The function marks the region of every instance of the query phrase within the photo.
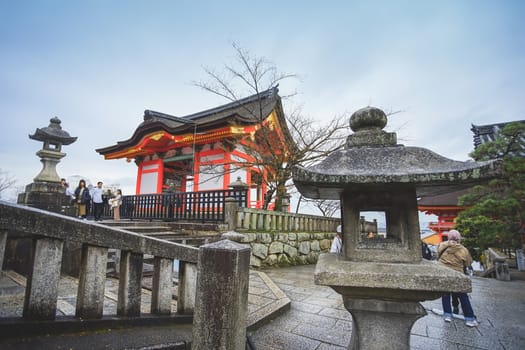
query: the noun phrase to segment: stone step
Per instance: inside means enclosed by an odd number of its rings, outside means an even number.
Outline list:
[[[170,232],[171,230],[169,227],[165,226],[119,226],[120,229],[122,229],[137,233],[162,232]]]

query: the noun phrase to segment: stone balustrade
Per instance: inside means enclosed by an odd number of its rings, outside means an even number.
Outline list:
[[[335,218],[320,216],[263,210],[259,209],[238,207],[235,199],[228,197],[225,201],[225,222],[228,226],[228,229],[240,232],[247,231],[288,232],[330,232],[334,233],[340,222],[340,218]]]
[[[62,250],[65,242],[70,241],[82,244],[80,269],[76,308],[76,317],[84,319],[101,319],[103,312],[104,290],[107,266],[108,249],[117,249],[121,251],[119,284],[117,308],[117,316],[135,317],[140,315],[141,286],[144,254],[154,255],[153,285],[151,303],[151,313],[157,315],[167,315],[171,314],[173,259],[180,260],[177,314],[193,314],[195,302],[198,249],[192,247],[148,237],[123,230],[60,215],[37,209],[0,202],[0,267],[3,261],[7,237],[32,237],[32,255],[25,296],[23,318],[29,320],[54,320],[56,314],[58,290],[62,260]]]

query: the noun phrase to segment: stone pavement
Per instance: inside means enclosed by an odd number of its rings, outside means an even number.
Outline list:
[[[346,349],[350,339],[352,324],[350,315],[342,306],[342,298],[329,287],[317,286],[313,283],[314,265],[251,271],[248,301],[248,332],[257,350],[299,349],[326,350]],[[411,349],[453,349],[457,350],[476,349],[525,349],[525,280],[506,282],[489,279],[473,277],[472,303],[480,324],[479,328],[468,328],[459,319],[447,324],[438,316],[429,311],[428,315],[417,321],[412,329]],[[169,327],[133,329],[134,334],[140,334],[141,344],[136,342],[123,344],[127,337],[118,330],[95,334],[86,333],[81,335],[58,337],[41,337],[28,341],[23,348],[31,349],[36,343],[40,349],[92,349],[95,342],[104,344],[107,349],[148,349],[155,345],[157,349],[162,349],[160,342],[172,344],[177,341]],[[4,271],[0,280],[0,316],[20,316],[25,279],[8,278]],[[73,278],[66,277],[61,280],[58,314],[74,314],[76,284]],[[118,281],[109,278],[106,283],[105,314],[114,313]],[[440,299],[422,303],[426,309],[441,308]],[[142,312],[149,312],[149,292],[144,290]],[[20,349],[20,345],[0,341],[2,349]]]
[[[341,296],[328,287],[314,285],[313,281],[314,265],[262,270],[291,300],[291,309],[254,331],[249,332],[252,340],[257,350],[299,349],[304,350],[339,350],[346,349],[349,343],[352,326],[350,314],[343,308]],[[429,314],[416,322],[411,332],[411,349],[452,349],[456,350],[477,349],[525,349],[525,281],[519,280],[507,282],[477,277],[473,277],[472,304],[480,325],[476,328],[467,328],[463,321],[455,320],[451,323],[445,323],[441,317],[429,311],[434,308],[442,309],[440,299],[423,303]]]

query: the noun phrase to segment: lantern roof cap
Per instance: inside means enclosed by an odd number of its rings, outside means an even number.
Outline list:
[[[56,142],[65,145],[71,144],[77,140],[77,137],[71,137],[69,133],[61,128],[61,121],[58,117],[50,118],[50,122],[49,126],[41,128],[37,128],[34,134],[29,136],[29,138],[35,140],[44,142],[49,141]]]
[[[399,186],[416,187],[417,196],[444,193],[468,187],[499,175],[501,171],[501,163],[497,161],[476,162],[472,161],[457,161],[449,159],[427,149],[418,147],[407,147],[397,143],[396,133],[389,133],[382,130],[387,125],[387,115],[381,110],[374,107],[366,107],[355,112],[350,119],[350,126],[354,133],[348,136],[344,149],[333,152],[318,164],[307,168],[299,166],[293,167],[293,180],[298,189],[305,197],[320,199],[339,199],[343,190],[360,190],[366,187],[388,191],[391,186]]]
[[[235,182],[230,183],[228,187],[235,189],[241,189],[248,188],[249,186],[247,183],[243,182],[240,176],[238,176]]]

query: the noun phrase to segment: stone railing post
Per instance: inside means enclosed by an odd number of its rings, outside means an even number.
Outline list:
[[[179,279],[178,290],[177,309],[177,313],[182,314],[193,314],[195,307],[195,301],[197,281],[197,264],[192,263],[183,261],[179,261]]]
[[[237,202],[235,198],[229,197],[225,199],[225,207],[224,211],[225,217],[225,222],[228,226],[228,230],[235,230],[237,226]]]
[[[264,230],[269,231],[271,228],[271,226],[273,215],[269,214],[264,214],[263,228]]]
[[[171,314],[172,292],[172,286],[173,260],[171,259],[159,257],[155,257],[154,262],[153,283],[151,305],[151,313],[159,315],[167,315]]]
[[[141,298],[141,286],[143,266],[143,254],[134,253],[130,251],[121,251],[120,268],[120,276],[118,294],[117,315],[131,317],[136,316],[140,316]]]
[[[245,349],[249,272],[250,249],[230,240],[222,240],[217,242],[201,246],[199,250],[196,302],[193,325],[193,339],[192,350],[220,349],[239,350]]]
[[[77,296],[76,316],[81,318],[90,319],[101,318],[103,314],[104,294],[106,277],[108,248],[92,246],[85,244],[82,248],[82,252],[79,281]]]
[[[58,290],[60,279],[60,273],[62,258],[63,240],[44,238],[34,239],[33,257],[31,269],[27,282],[24,302],[23,317],[27,320],[54,320],[56,313]]]

